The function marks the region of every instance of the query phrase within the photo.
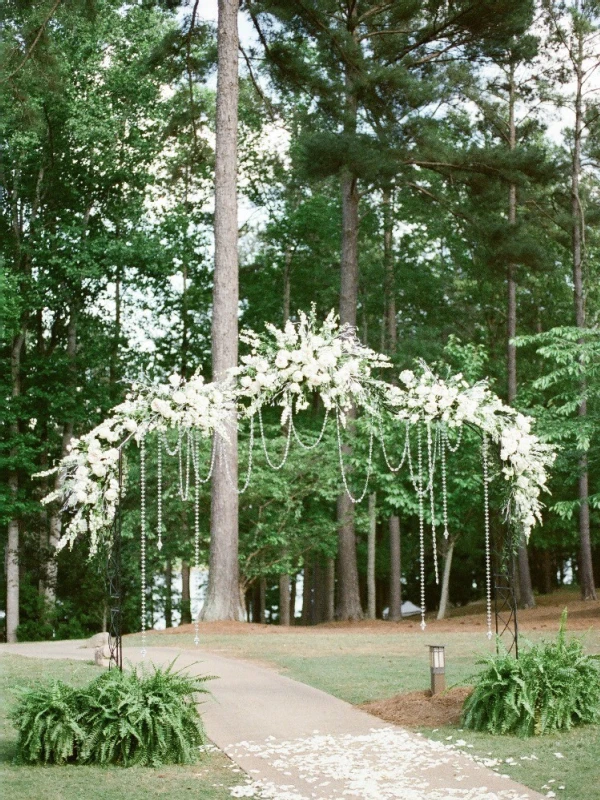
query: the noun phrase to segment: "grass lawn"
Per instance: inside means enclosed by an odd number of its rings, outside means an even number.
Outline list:
[[[477,656],[494,649],[482,633],[441,633],[434,636],[419,632],[374,633],[359,630],[317,628],[310,631],[299,629],[284,634],[264,632],[247,635],[202,633],[200,647],[227,656],[233,656],[271,665],[291,677],[323,690],[354,704],[390,697],[399,693],[429,688],[429,671],[427,645],[433,643],[446,645],[448,685],[465,683],[476,670]],[[566,733],[523,740],[513,737],[494,737],[447,726],[434,731],[422,729],[425,735],[451,743],[462,740],[466,743],[460,747],[468,753],[482,758],[503,759],[494,768],[544,795],[550,792],[565,800],[600,800],[600,727],[586,727]],[[189,634],[148,634],[148,644],[194,648]],[[592,630],[582,635],[588,652],[600,652],[600,630]],[[127,645],[140,643],[137,637],[127,637]],[[541,631],[527,635],[532,639],[542,638]],[[543,632],[543,638],[552,638],[555,632]],[[515,764],[506,763],[505,759],[514,759]]]
[[[136,767],[129,768],[80,766],[26,766],[13,764],[16,752],[16,732],[7,718],[7,713],[15,701],[12,689],[42,679],[55,678],[80,685],[98,675],[98,668],[91,664],[71,661],[34,659],[9,655],[0,657],[0,788],[4,797],[11,800],[95,800],[145,800],[149,798],[186,797],[204,800],[223,800],[231,798],[229,788],[241,783],[239,771],[225,755],[217,750],[203,753],[197,764],[192,766],[174,766],[157,769]]]

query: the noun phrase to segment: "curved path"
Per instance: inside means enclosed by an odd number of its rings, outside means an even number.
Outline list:
[[[193,673],[219,676],[210,685],[212,696],[202,706],[207,735],[249,775],[248,787],[239,789],[236,796],[267,797],[277,800],[387,800],[391,798],[412,800],[533,800],[541,795],[493,772],[451,748],[382,721],[332,696],[253,663],[200,651],[151,647],[145,660],[162,665],[169,663],[177,656],[177,664]],[[94,651],[82,648],[83,642],[66,641],[0,645],[0,653],[12,653],[30,657],[90,660]],[[141,660],[139,648],[124,648],[124,660],[138,664]]]

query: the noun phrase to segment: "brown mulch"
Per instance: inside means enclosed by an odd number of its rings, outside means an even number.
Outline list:
[[[388,699],[361,704],[359,708],[384,720],[405,727],[416,727],[435,728],[460,722],[461,711],[463,703],[472,690],[472,687],[453,687],[445,692],[434,695],[429,691],[417,691],[397,695]]]

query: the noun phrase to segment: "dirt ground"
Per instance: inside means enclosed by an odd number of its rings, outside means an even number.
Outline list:
[[[564,608],[568,608],[568,630],[573,632],[600,628],[600,601],[582,601],[574,591],[561,590],[549,595],[538,596],[536,608],[517,611],[519,628],[522,632],[541,630],[550,632],[558,630],[560,617]],[[395,623],[379,620],[367,620],[352,622],[334,622],[306,627],[281,627],[277,625],[239,622],[221,622],[201,623],[200,629],[207,634],[242,634],[249,635],[271,634],[291,635],[296,630],[317,635],[324,633],[329,634],[336,630],[389,634],[394,627],[403,632],[419,631],[420,616],[414,616]],[[450,610],[448,618],[440,621],[436,620],[434,613],[426,615],[428,631],[444,633],[477,632],[486,628],[485,607],[482,601]],[[185,625],[162,631],[163,635],[193,633],[194,625]]]
[[[445,692],[432,696],[430,691],[416,691],[397,695],[389,699],[362,704],[360,708],[388,722],[397,724],[403,727],[435,728],[450,724],[459,724],[463,702],[471,691],[471,687],[453,687]]]

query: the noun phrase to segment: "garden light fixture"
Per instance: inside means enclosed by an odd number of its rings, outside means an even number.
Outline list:
[[[429,645],[430,657],[431,689],[432,696],[445,690],[446,686],[445,681],[445,650],[444,646],[434,645]]]

